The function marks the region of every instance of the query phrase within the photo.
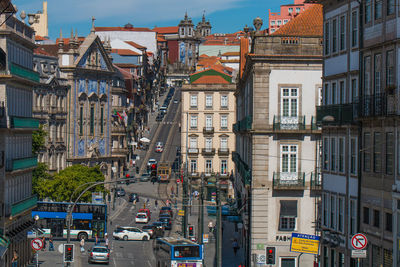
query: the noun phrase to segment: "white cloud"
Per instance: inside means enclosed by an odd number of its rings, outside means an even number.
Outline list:
[[[189,17],[199,17],[205,9],[206,15],[217,11],[229,9],[238,7],[243,0],[146,0],[148,1],[140,0],[69,0],[65,1],[55,0],[48,0],[49,18],[49,23],[65,23],[90,21],[91,16],[95,16],[98,21],[97,26],[107,26],[103,21],[110,21],[109,25],[120,21],[123,16],[125,19],[125,23],[129,22],[136,26],[148,23],[152,23],[183,18],[185,11],[187,11]],[[35,12],[42,8],[42,0],[36,0],[25,2],[27,0],[14,0],[21,6],[20,10],[25,9],[28,13]]]

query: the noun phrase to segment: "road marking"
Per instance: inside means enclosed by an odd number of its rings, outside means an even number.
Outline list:
[[[149,260],[147,261],[149,266],[152,267],[152,266]]]

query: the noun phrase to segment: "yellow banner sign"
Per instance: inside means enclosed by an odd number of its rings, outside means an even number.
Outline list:
[[[178,216],[184,216],[184,210],[179,210],[178,212]]]
[[[295,252],[313,254],[318,254],[319,250],[319,246],[320,238],[319,236],[310,235],[306,234],[292,233],[290,251]]]

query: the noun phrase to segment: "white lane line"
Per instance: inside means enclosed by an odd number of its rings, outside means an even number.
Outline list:
[[[149,266],[152,267],[152,266],[149,260],[147,261]]]

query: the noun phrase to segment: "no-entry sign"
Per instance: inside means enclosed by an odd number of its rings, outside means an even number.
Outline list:
[[[360,250],[364,249],[367,245],[367,239],[365,235],[360,233],[358,233],[354,235],[351,240],[351,243],[354,249]]]

